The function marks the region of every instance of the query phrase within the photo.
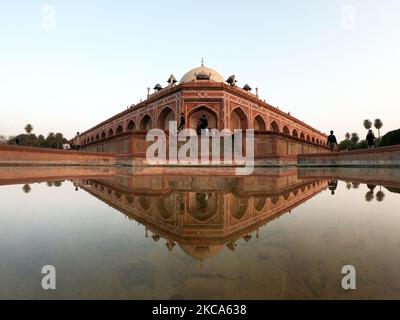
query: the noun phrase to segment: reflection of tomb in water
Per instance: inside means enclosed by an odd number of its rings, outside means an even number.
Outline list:
[[[167,240],[166,245],[170,251],[177,243],[185,253],[197,259],[202,260],[212,256],[221,251],[225,246],[231,250],[235,249],[237,240],[243,238],[246,242],[252,239],[251,233],[256,232],[257,237],[259,227],[287,212],[314,196],[327,187],[327,180],[301,180],[295,176],[248,176],[244,177],[230,176],[221,177],[203,176],[199,177],[183,176],[117,176],[113,179],[95,180],[82,180],[78,182],[82,189],[118,210],[128,217],[145,225],[147,234],[151,231],[153,240],[158,241],[161,237]]]

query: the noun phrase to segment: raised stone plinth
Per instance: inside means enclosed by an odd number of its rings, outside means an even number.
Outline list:
[[[2,144],[0,144],[0,166],[9,165],[25,165],[23,166],[32,165],[44,165],[48,166],[55,165],[87,165],[94,166],[98,165],[107,166],[115,166],[115,155],[106,153],[93,153],[68,150],[50,149],[42,148],[24,147]]]
[[[400,145],[371,149],[337,152],[333,152],[314,154],[302,154],[298,155],[298,166],[303,167],[400,167]]]

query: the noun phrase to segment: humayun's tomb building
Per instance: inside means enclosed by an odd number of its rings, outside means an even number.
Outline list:
[[[153,94],[148,88],[147,99],[133,106],[80,134],[79,139],[82,150],[93,152],[106,152],[117,153],[120,164],[145,163],[147,147],[152,143],[145,140],[148,130],[158,128],[167,132],[169,121],[174,120],[179,123],[182,112],[186,120],[185,127],[196,129],[199,118],[205,115],[208,121],[208,128],[221,130],[228,129],[232,131],[236,129],[254,129],[254,157],[256,164],[267,165],[275,165],[295,163],[297,154],[326,152],[326,138],[325,134],[260,99],[256,88],[255,95],[247,84],[242,88],[236,85],[235,77],[231,76],[227,80],[216,71],[203,65],[189,71],[178,82],[172,74],[164,88],[159,84],[155,85]],[[244,144],[242,153],[246,153]]]

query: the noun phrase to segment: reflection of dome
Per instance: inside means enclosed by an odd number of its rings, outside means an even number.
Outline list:
[[[224,82],[224,78],[216,71],[210,68],[208,68],[204,66],[200,66],[189,71],[181,78],[180,83],[189,82],[195,81],[197,76],[201,77],[198,79],[205,79],[207,75],[208,76],[209,76],[211,81],[218,82]]]
[[[187,244],[179,244],[180,248],[188,255],[193,258],[201,261],[214,256],[221,252],[224,248],[224,246],[222,245],[208,245],[210,246],[204,245],[199,245],[199,246]]]

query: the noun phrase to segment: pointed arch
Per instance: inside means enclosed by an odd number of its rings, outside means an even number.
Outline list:
[[[266,127],[264,119],[259,115],[258,115],[254,118],[253,123],[253,129],[256,131],[265,131],[266,129]]]
[[[126,130],[127,131],[131,131],[135,130],[135,128],[136,126],[134,121],[132,120],[130,120],[127,125]]]
[[[106,134],[104,130],[101,135],[101,139],[105,139],[106,138]]]
[[[275,120],[271,122],[270,126],[270,130],[276,132],[280,132],[279,127]]]
[[[208,123],[208,127],[209,129],[213,129],[213,128],[217,129],[219,128],[218,121],[218,115],[215,111],[215,110],[205,105],[199,105],[190,111],[187,116],[189,127],[193,129],[196,129],[200,118],[204,115],[206,116]]]
[[[305,140],[305,136],[303,132],[301,132],[300,135],[300,139]]]
[[[174,111],[171,108],[167,106],[161,111],[158,117],[158,128],[165,131],[169,129],[169,123],[170,121],[174,121],[176,120],[176,116]]]
[[[107,138],[108,137],[112,137],[114,134],[114,132],[112,128],[110,128],[108,132]]]
[[[293,129],[292,134],[292,136],[297,137],[298,137],[298,133],[296,129]]]
[[[248,120],[246,115],[244,111],[239,107],[237,107],[231,112],[230,119],[230,128],[232,131],[236,129],[240,129],[245,130],[248,128]]]
[[[142,118],[140,122],[140,130],[146,130],[146,131],[151,129],[152,127],[152,120],[150,116],[151,115],[145,114]]]
[[[289,135],[290,135],[290,132],[287,126],[288,125],[285,125],[282,130],[283,133]]]
[[[99,133],[98,132],[95,138],[95,141],[99,141],[100,139]]]
[[[116,130],[116,134],[122,134],[123,132],[123,126],[122,125],[118,125],[117,129]]]

